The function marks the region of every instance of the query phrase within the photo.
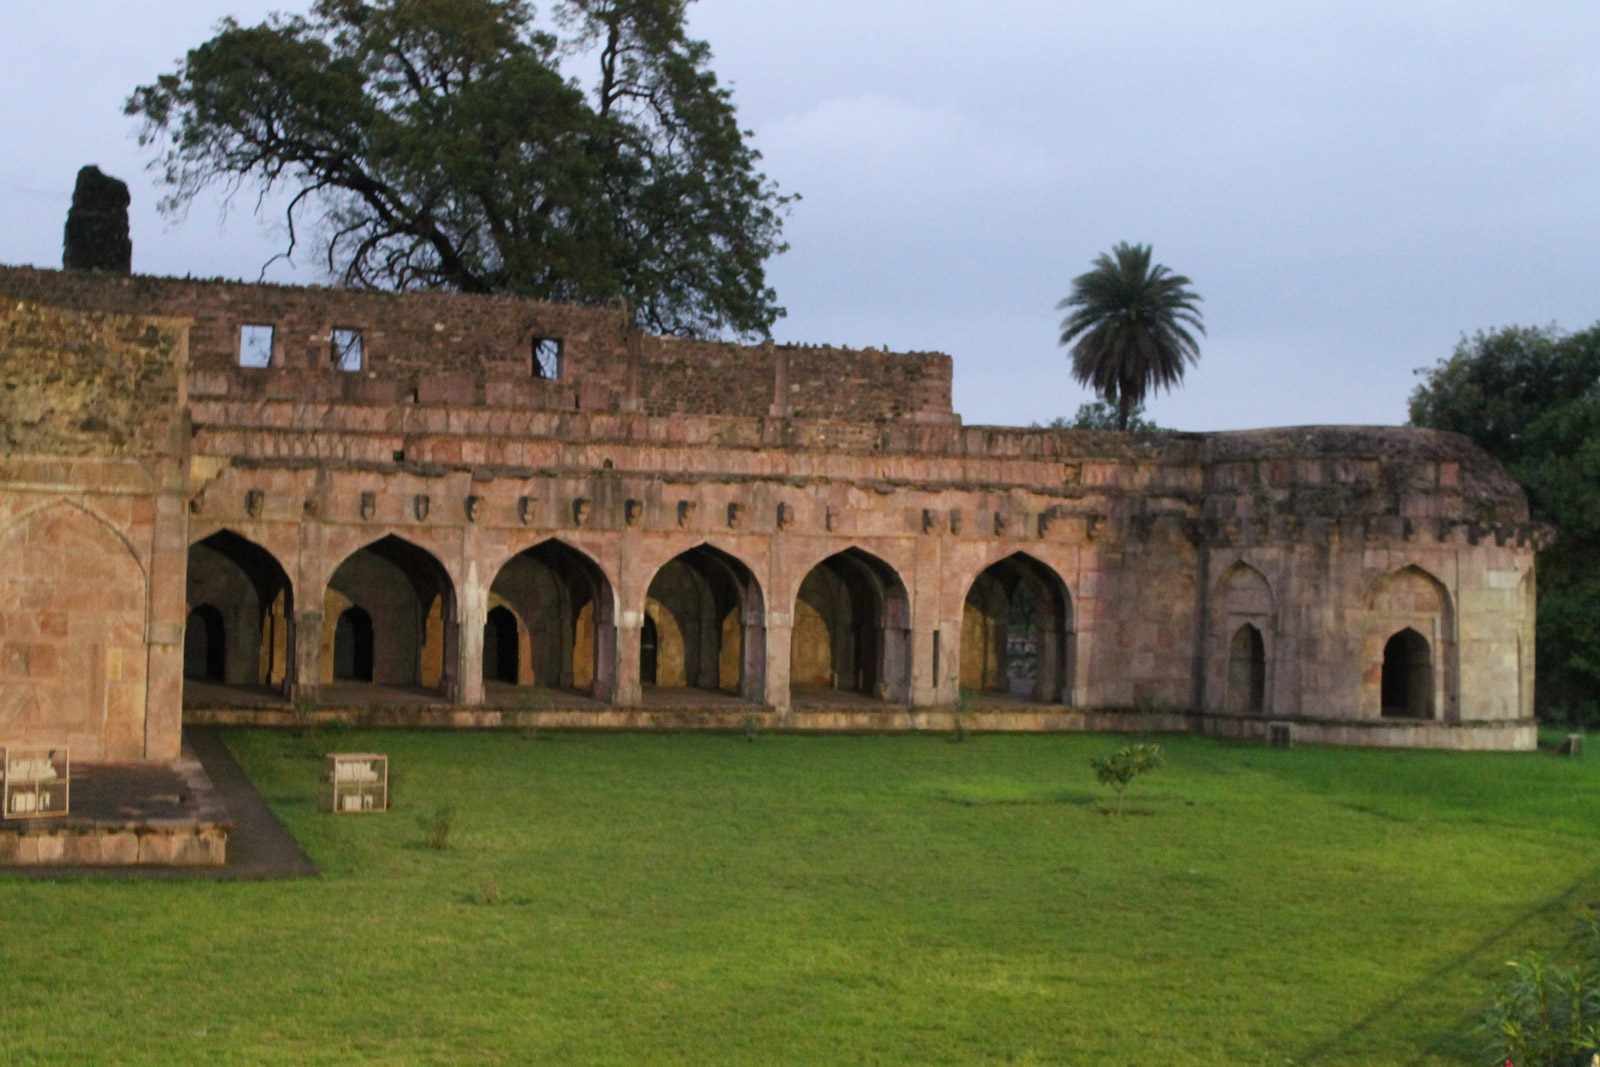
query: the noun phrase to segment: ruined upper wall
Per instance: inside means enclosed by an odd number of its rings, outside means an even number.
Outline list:
[[[430,292],[408,294],[40,270],[0,266],[0,295],[77,310],[191,318],[192,392],[197,396],[367,404],[439,404],[581,411],[636,411],[661,416],[687,414],[762,417],[774,414],[857,422],[954,422],[950,403],[951,361],[937,353],[902,354],[804,346],[745,346],[650,336],[633,329],[620,311],[536,302],[513,298]],[[271,368],[240,368],[241,326],[273,327]],[[332,332],[337,328],[361,331],[362,370],[342,372],[333,366]],[[538,377],[534,370],[534,340],[558,340],[563,346],[560,378]]]
[[[68,457],[150,457],[186,447],[187,441],[174,442],[171,432],[183,423],[185,331],[181,323],[62,309],[11,300],[0,303],[0,453]]]

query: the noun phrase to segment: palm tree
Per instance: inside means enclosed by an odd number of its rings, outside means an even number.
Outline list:
[[[1057,310],[1072,309],[1062,324],[1060,345],[1071,345],[1073,377],[1117,408],[1118,429],[1126,431],[1131,411],[1142,404],[1152,386],[1169,389],[1182,381],[1186,363],[1198,363],[1200,347],[1186,326],[1205,334],[1198,303],[1202,299],[1189,287],[1190,280],[1159,264],[1151,268],[1151,246],[1120,243],[1094,260],[1093,269],[1073,279],[1071,295],[1059,302]]]

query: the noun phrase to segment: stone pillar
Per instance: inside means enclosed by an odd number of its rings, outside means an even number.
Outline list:
[[[181,752],[183,673],[183,639],[186,610],[187,512],[182,476],[170,472],[155,500],[151,561],[149,570],[146,639],[147,651],[144,756],[146,760],[175,761]]]
[[[627,707],[638,706],[642,698],[642,689],[640,669],[641,642],[644,613],[624,610],[621,614],[621,619],[614,629],[615,654],[611,659],[615,664],[615,685],[612,701],[615,705]],[[601,659],[599,630],[597,625],[597,672]],[[599,678],[597,673],[597,691]]]
[[[763,701],[777,712],[781,719],[787,719],[792,708],[790,680],[792,628],[792,617],[789,612],[768,612],[765,628],[765,672]]]
[[[315,702],[320,699],[322,633],[324,618],[319,598],[317,608],[309,610],[297,611],[294,616],[293,631],[295,639],[292,673],[294,681],[290,686],[289,696],[294,702],[307,701]]]
[[[482,668],[484,633],[487,622],[487,590],[473,586],[462,590],[461,601],[456,680],[456,693],[452,695],[453,702],[466,706],[481,705],[484,694]]]

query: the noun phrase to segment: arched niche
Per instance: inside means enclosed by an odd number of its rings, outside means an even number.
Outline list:
[[[375,641],[372,618],[366,610],[358,606],[351,606],[340,613],[335,623],[332,662],[332,677],[334,681],[372,682],[374,678]]]
[[[1207,701],[1209,708],[1233,714],[1265,714],[1271,706],[1273,649],[1276,632],[1276,601],[1267,576],[1241,559],[1224,569],[1213,591],[1207,645]]]
[[[1226,711],[1237,714],[1262,714],[1265,707],[1266,675],[1265,643],[1261,632],[1253,623],[1244,623],[1237,628],[1229,644],[1227,667]]]
[[[382,686],[425,689],[448,695],[454,691],[457,636],[457,603],[454,587],[442,563],[425,549],[391,534],[352,553],[335,570],[325,591],[321,657],[323,681],[368,681]],[[364,617],[371,625],[371,679],[361,678],[359,669],[352,678],[336,678],[341,619],[346,623],[349,640],[359,641],[360,620]]]
[[[217,612],[220,618],[208,624],[221,627],[220,672],[193,673],[186,646],[185,677],[240,687],[270,687],[282,691],[292,680],[294,657],[294,605],[292,585],[284,567],[268,550],[230,530],[221,530],[191,545],[187,555],[186,594],[191,613],[205,606]]]
[[[503,692],[511,686],[572,690],[609,700],[615,692],[616,633],[612,585],[601,569],[589,556],[554,538],[515,554],[499,570],[490,586],[490,616],[485,625],[485,663],[487,667],[490,640],[506,642],[496,657],[502,675],[498,679],[485,674],[486,693]],[[509,627],[515,624],[516,662],[514,673],[503,663],[509,652]]]
[[[1384,644],[1380,686],[1381,717],[1430,719],[1434,717],[1435,684],[1432,651],[1429,640],[1417,631],[1408,627],[1392,635]]]
[[[1375,582],[1368,595],[1366,632],[1362,652],[1362,711],[1367,718],[1394,717],[1454,720],[1457,716],[1455,612],[1447,589],[1436,577],[1416,565],[1410,565],[1391,572]]]
[[[59,501],[23,516],[0,532],[0,558],[13,563],[0,574],[0,633],[6,637],[3,660],[4,684],[0,686],[0,737],[13,742],[57,743],[70,736],[73,759],[119,761],[143,759],[146,753],[148,587],[146,573],[124,537],[99,516],[74,503]]]
[[[1048,704],[1070,703],[1073,682],[1075,650],[1071,599],[1065,584],[1053,570],[1025,553],[1016,553],[986,568],[974,581],[965,599],[960,640],[960,683],[962,690],[980,698],[986,694]]]
[[[221,611],[211,604],[202,604],[191,609],[186,618],[184,652],[184,679],[224,684],[226,665],[226,624]]]
[[[831,690],[856,693],[891,702],[907,702],[910,688],[910,604],[903,584],[893,568],[874,555],[853,547],[817,563],[800,585],[796,600],[791,647],[791,686],[798,690]]]
[[[641,680],[648,685],[718,691],[759,701],[764,695],[765,657],[765,607],[761,587],[748,567],[732,556],[710,545],[700,545],[673,558],[659,569],[648,588],[645,611],[654,639],[650,647],[641,642]]]

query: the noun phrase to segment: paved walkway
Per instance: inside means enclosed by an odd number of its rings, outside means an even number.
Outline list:
[[[198,759],[208,780],[188,783],[199,790],[208,787],[213,795],[204,801],[223,805],[234,826],[227,842],[227,863],[224,867],[82,866],[28,867],[6,868],[3,875],[47,880],[86,877],[116,879],[177,880],[261,880],[314,876],[318,874],[316,867],[273,814],[213,730],[193,727],[184,729],[185,752]],[[156,809],[169,801],[164,783],[173,775],[163,767],[149,770],[152,782],[161,787],[144,790],[144,804]],[[76,811],[79,801],[78,786],[74,786],[73,806]]]

